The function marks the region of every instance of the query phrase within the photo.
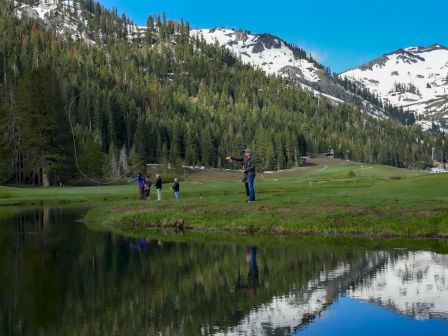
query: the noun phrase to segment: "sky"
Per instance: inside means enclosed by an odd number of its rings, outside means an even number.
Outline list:
[[[120,13],[125,12],[136,24],[145,25],[148,15],[166,13],[168,19],[189,21],[191,28],[206,28],[221,27],[243,29],[256,33],[271,33],[290,43],[296,44],[310,53],[322,64],[330,67],[333,72],[341,72],[368,62],[377,57],[400,48],[415,46],[425,46],[437,43],[448,47],[448,0],[339,0],[279,0],[275,1],[259,0],[207,0],[100,0],[100,3],[109,8],[116,7]]]

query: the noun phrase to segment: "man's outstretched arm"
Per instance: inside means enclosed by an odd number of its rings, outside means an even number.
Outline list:
[[[237,157],[227,156],[225,159],[229,161],[244,161],[244,157]]]

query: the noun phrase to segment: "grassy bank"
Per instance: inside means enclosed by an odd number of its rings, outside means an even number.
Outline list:
[[[87,202],[96,202],[118,200],[128,199],[130,200],[135,198],[137,193],[137,186],[110,186],[88,187],[64,187],[60,188],[50,187],[46,188],[40,187],[25,187],[21,188],[9,187],[0,187],[0,206],[29,205],[48,205],[65,204]]]
[[[312,235],[317,234],[334,235],[345,234],[350,235],[404,237],[448,237],[448,175],[423,175],[414,171],[375,165],[365,165],[335,160],[314,160],[315,165],[282,172],[259,175],[256,180],[257,202],[249,204],[245,203],[244,186],[235,178],[226,177],[215,179],[199,175],[182,184],[182,200],[175,202],[172,195],[166,191],[164,202],[154,202],[121,201],[107,206],[95,208],[87,214],[86,221],[90,224],[128,233],[139,232],[152,228],[182,228],[186,230],[217,230],[239,232],[262,232]],[[350,170],[355,172],[355,177],[348,180],[347,175]]]

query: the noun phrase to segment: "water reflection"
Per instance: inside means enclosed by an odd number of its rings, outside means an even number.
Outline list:
[[[313,321],[342,293],[369,274],[382,267],[390,254],[383,252],[372,252],[350,257],[347,261],[327,266],[323,265],[322,269],[299,286],[292,287],[290,291],[282,295],[275,295],[268,301],[252,309],[237,325],[216,334],[229,335],[288,335]],[[333,258],[334,254],[330,253],[328,257]],[[318,268],[320,262],[316,260]]]
[[[448,320],[448,256],[424,251],[419,252],[404,252],[396,258],[390,258],[383,268],[363,279],[361,283],[347,292],[349,296],[367,301],[393,310],[416,319],[424,319],[439,318]]]
[[[137,240],[131,240],[130,245],[131,248],[135,250],[141,251],[145,251],[148,246],[150,241],[149,238],[143,237]]]
[[[335,245],[321,241],[303,239],[288,245],[279,244],[254,246],[226,243],[171,243],[148,237],[130,238],[90,230],[75,221],[81,214],[76,210],[45,209],[24,211],[7,216],[0,215],[0,335],[118,334],[173,335],[278,335],[299,334],[309,326],[319,324],[320,318],[344,296],[348,296],[360,302],[389,309],[416,319],[446,318],[448,310],[447,255],[430,252],[411,252],[404,250],[370,250],[358,245]]]
[[[259,280],[258,267],[256,259],[256,253],[257,249],[254,245],[248,248],[246,256],[246,260],[249,265],[249,269],[247,277],[247,284],[244,284],[241,278],[241,273],[239,268],[235,287],[236,291],[244,289],[248,289],[251,294],[255,295],[256,291],[259,286]],[[267,271],[267,267],[264,269]]]

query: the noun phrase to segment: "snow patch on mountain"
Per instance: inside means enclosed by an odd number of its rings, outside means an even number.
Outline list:
[[[297,77],[312,82],[317,82],[320,80],[319,71],[315,64],[304,58],[296,57],[292,49],[286,45],[284,41],[277,37],[269,34],[251,34],[244,31],[236,31],[231,29],[217,28],[212,29],[200,29],[192,30],[192,35],[198,35],[203,37],[207,43],[211,44],[218,43],[221,47],[225,47],[230,50],[241,59],[244,63],[260,69],[270,75],[279,75],[286,78]]]
[[[92,36],[96,33],[89,29],[89,21],[93,16],[93,14],[81,9],[80,5],[71,0],[39,0],[35,6],[15,1],[14,2],[14,8],[16,15],[20,18],[26,17],[39,20],[45,25],[61,35],[68,34],[72,39],[76,40],[80,39],[90,45],[96,44],[95,38]],[[139,26],[132,24],[127,24],[127,38],[129,42],[133,42],[137,38],[141,38],[145,33],[147,28],[143,26]],[[102,39],[102,33],[98,31],[97,38]]]
[[[41,0],[34,6],[18,2],[14,2],[16,14],[19,18],[27,17],[40,20],[47,26],[53,29],[60,34],[66,33],[74,39],[82,39],[89,44],[96,44],[93,40],[88,37],[86,33],[80,32],[79,25],[87,26],[87,19],[83,17],[83,12],[75,5],[73,1],[68,0],[64,1],[52,0]]]
[[[345,72],[339,75],[342,78],[347,78],[364,87],[368,88],[371,92],[376,94],[386,103],[409,110],[414,111],[426,120],[437,119],[448,119],[448,48],[437,43],[428,47],[412,47],[401,49],[385,55],[357,68]]]

